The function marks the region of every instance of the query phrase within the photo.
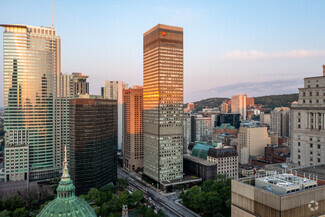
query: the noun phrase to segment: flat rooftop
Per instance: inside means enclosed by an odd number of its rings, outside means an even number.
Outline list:
[[[215,163],[213,163],[203,159],[199,157],[192,156],[188,154],[184,154],[183,157],[185,159],[187,159],[193,161],[197,163],[199,163],[203,165],[209,166],[213,166],[217,164]]]

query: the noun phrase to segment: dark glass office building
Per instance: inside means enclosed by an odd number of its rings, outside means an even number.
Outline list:
[[[71,176],[76,188],[76,194],[78,195],[87,193],[92,188],[99,188],[117,179],[117,161],[116,157],[117,145],[117,100],[85,98],[76,98],[70,100],[70,122],[71,144],[70,164]]]
[[[219,126],[224,123],[228,123],[230,124],[237,129],[239,129],[241,121],[240,120],[240,114],[233,114],[230,113],[226,114],[222,114],[218,115],[217,120],[215,124],[215,126]]]

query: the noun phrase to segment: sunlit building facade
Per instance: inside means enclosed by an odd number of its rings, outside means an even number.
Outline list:
[[[124,104],[124,118],[123,116],[124,124],[123,147],[122,149],[123,157],[123,168],[130,171],[138,169],[143,168],[143,90],[142,86],[133,86],[135,87],[124,90],[123,98]]]
[[[144,173],[151,178],[161,183],[165,181],[182,179],[183,173],[183,131],[182,127],[183,109],[183,28],[159,24],[151,29],[144,33],[143,44],[143,66],[144,70],[143,79],[143,105],[144,143]]]
[[[58,175],[59,170],[56,168],[55,159],[54,112],[56,94],[55,91],[56,79],[60,72],[60,37],[56,35],[56,29],[45,27],[38,27],[23,25],[16,25],[6,24],[1,26],[5,28],[4,35],[4,95],[5,117],[5,130],[15,134],[15,131],[28,130],[27,138],[21,140],[28,140],[29,158],[29,180],[38,180],[47,179]]]

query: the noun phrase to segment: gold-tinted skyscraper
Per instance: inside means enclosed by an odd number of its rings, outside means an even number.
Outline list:
[[[183,137],[182,126],[183,104],[183,28],[159,24],[151,29],[144,33],[143,49],[143,66],[144,70],[143,79],[143,110],[144,144],[144,173],[158,182],[163,183],[170,180],[182,179],[183,169]]]

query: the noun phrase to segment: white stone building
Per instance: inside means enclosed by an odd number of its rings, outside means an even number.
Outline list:
[[[323,65],[323,76],[304,78],[304,87],[299,89],[299,102],[292,105],[291,109],[292,121],[292,134],[291,138],[292,150],[292,158],[293,162],[303,166],[308,165],[320,164],[325,163],[325,98],[325,65]]]

